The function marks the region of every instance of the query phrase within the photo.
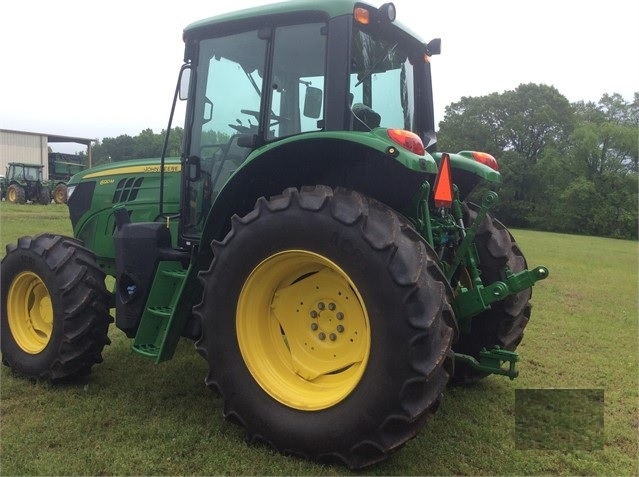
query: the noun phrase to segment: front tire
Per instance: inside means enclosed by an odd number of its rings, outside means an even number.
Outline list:
[[[503,300],[492,304],[491,308],[471,318],[470,334],[461,334],[459,341],[452,346],[455,352],[472,356],[478,360],[480,351],[485,347],[488,351],[496,346],[514,352],[522,340],[525,328],[530,318],[532,289],[528,288]],[[479,256],[481,276],[484,283],[488,284],[505,279],[505,266],[515,274],[527,268],[527,263],[514,238],[503,224],[488,213],[482,222],[475,239],[475,245]],[[489,374],[477,370],[465,363],[456,363],[453,382],[457,384],[471,384],[484,378]],[[480,207],[472,203],[464,203],[464,220],[470,225],[475,221]]]
[[[281,452],[322,460],[338,460],[355,469],[382,460],[414,436],[438,406],[451,372],[452,313],[448,300],[449,290],[432,251],[414,230],[390,208],[355,192],[319,186],[302,190],[290,189],[279,197],[258,200],[255,209],[243,218],[233,217],[232,228],[223,241],[211,244],[215,257],[209,270],[200,274],[204,300],[193,310],[202,323],[202,336],[196,347],[209,363],[208,385],[225,398],[225,416],[245,427],[250,441],[266,442]]]
[[[55,381],[88,374],[93,365],[102,361],[101,353],[104,346],[110,343],[107,334],[111,319],[108,306],[109,296],[104,283],[104,273],[97,267],[93,254],[76,239],[48,234],[32,237],[20,237],[17,244],[6,245],[7,254],[0,263],[2,312],[0,344],[4,363],[16,373],[29,378]]]

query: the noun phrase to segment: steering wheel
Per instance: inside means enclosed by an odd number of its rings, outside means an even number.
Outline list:
[[[244,109],[242,109],[239,111],[243,114],[254,116],[254,117],[257,121],[259,118],[259,112],[257,111],[250,110]]]
[[[273,121],[269,124],[269,128],[277,125],[281,123],[280,122],[289,120],[290,119],[285,117],[272,114],[270,114],[271,121]],[[243,114],[254,116],[257,122],[259,119],[259,112],[254,110],[242,109],[240,112]]]
[[[239,124],[230,124],[229,122],[228,126],[236,131],[241,134],[249,134],[253,131],[256,126],[250,127],[252,126],[246,126]]]

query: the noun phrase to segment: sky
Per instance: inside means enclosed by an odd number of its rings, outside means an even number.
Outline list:
[[[274,2],[270,0],[181,0],[177,2],[149,0],[29,0],[1,2],[0,10],[0,128],[49,134],[101,139],[126,134],[133,136],[150,127],[157,134],[167,127],[173,94],[183,56],[182,29],[191,22],[233,10]],[[397,20],[428,41],[436,37],[442,38],[442,54],[432,58],[432,67],[436,122],[443,120],[446,106],[466,96],[479,96],[513,90],[523,82],[552,85],[570,101],[597,101],[606,93],[619,93],[629,101],[639,88],[639,2],[635,0],[609,0],[605,2],[576,2],[564,0],[396,0]],[[51,144],[59,153],[84,150],[83,146],[75,144]],[[367,0],[379,7],[384,0]]]

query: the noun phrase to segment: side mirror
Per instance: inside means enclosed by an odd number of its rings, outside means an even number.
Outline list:
[[[191,69],[190,65],[186,65],[182,67],[180,74],[179,89],[179,99],[184,100],[188,99],[189,90],[191,74]]]
[[[213,103],[207,98],[205,98],[204,108],[203,112],[203,116],[202,120],[204,125],[205,124],[212,120],[213,114]]]
[[[309,86],[306,90],[304,102],[304,108],[303,113],[305,117],[316,119],[320,117],[322,106],[322,91],[321,89]]]
[[[432,40],[426,45],[427,53],[430,56],[437,55],[441,54],[441,40],[440,38],[436,38]]]

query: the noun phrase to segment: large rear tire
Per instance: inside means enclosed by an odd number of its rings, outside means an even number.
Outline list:
[[[532,289],[529,288],[503,300],[492,304],[490,309],[479,314],[471,319],[471,329],[469,334],[461,334],[459,340],[452,346],[455,352],[473,356],[478,360],[480,351],[485,347],[488,351],[496,346],[506,350],[515,351],[523,337],[524,330],[530,318]],[[487,213],[479,229],[475,241],[480,263],[481,276],[484,283],[489,284],[506,278],[504,271],[506,266],[514,273],[527,269],[527,263],[514,238],[503,224]],[[453,382],[457,384],[471,384],[489,375],[481,372],[464,363],[456,363]],[[463,205],[466,224],[472,224],[475,220],[480,207],[475,204],[467,203]]]
[[[3,362],[16,373],[30,378],[54,381],[88,374],[94,364],[102,361],[101,353],[105,345],[110,343],[107,333],[111,318],[109,314],[109,296],[104,283],[105,274],[97,267],[93,254],[76,239],[49,234],[43,234],[33,237],[20,237],[17,244],[6,245],[7,254],[0,263],[1,287],[1,336],[0,340]]]
[[[26,196],[24,188],[16,184],[12,184],[7,188],[6,198],[7,202],[11,203],[22,204],[26,203]]]
[[[231,230],[223,241],[211,244],[215,257],[209,270],[200,274],[204,300],[193,310],[202,323],[202,335],[196,347],[210,364],[206,384],[221,394],[225,401],[225,416],[245,427],[249,440],[267,443],[281,452],[319,460],[338,460],[355,469],[380,461],[413,437],[436,410],[452,371],[451,350],[453,317],[449,303],[449,290],[433,251],[401,217],[387,206],[352,191],[319,187],[287,190],[282,196],[258,200],[255,209],[243,218],[234,217]]]
[[[42,187],[39,192],[38,197],[38,203],[42,205],[49,205],[51,202],[51,194],[50,190],[46,187]]]
[[[58,184],[57,184],[54,190],[53,195],[53,199],[56,204],[63,204],[67,202],[67,188],[66,184],[62,183]]]

